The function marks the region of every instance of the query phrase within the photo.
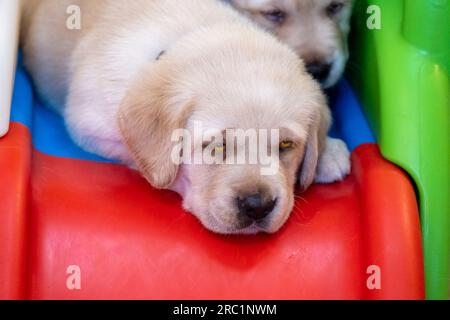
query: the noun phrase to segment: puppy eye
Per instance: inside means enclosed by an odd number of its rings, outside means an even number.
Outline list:
[[[215,145],[215,153],[223,153],[221,154],[225,153],[225,149],[226,151],[225,146],[226,148],[225,144],[221,143],[219,143]]]
[[[224,161],[226,158],[226,154],[227,150],[226,148],[226,144],[221,142],[217,142],[211,141],[212,142],[207,142],[203,143],[203,149],[204,151],[207,147],[208,148],[208,152],[211,152],[211,156],[214,157],[219,157],[219,160],[221,157]]]
[[[272,9],[274,10],[267,11],[262,13],[266,19],[270,21],[275,23],[280,24],[284,22],[286,18],[286,13],[278,9]]]
[[[294,147],[294,143],[291,141],[282,141],[280,144],[279,148],[281,152],[282,152],[292,149]]]
[[[331,2],[326,9],[327,15],[331,17],[335,16],[341,12],[344,6],[344,3],[340,2]]]
[[[219,157],[225,161],[226,157],[226,144],[222,143],[217,143],[214,148],[213,155],[215,157]]]

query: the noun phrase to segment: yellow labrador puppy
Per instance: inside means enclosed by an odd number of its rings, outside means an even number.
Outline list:
[[[350,28],[350,18],[354,0],[225,0],[231,3],[240,11],[249,17],[259,25],[274,34],[281,40],[290,46],[304,59],[308,71],[321,83],[323,87],[328,88],[336,84],[343,74],[349,54],[347,40]]]
[[[293,51],[253,25],[229,7],[215,0],[37,0],[24,2],[22,38],[25,64],[33,77],[38,91],[53,109],[62,114],[72,137],[82,148],[108,158],[116,159],[139,170],[153,187],[175,190],[183,196],[184,207],[198,217],[206,228],[224,234],[252,234],[260,232],[275,233],[286,221],[293,207],[294,186],[298,180],[305,189],[314,181],[329,182],[340,180],[350,171],[348,152],[342,142],[325,138],[330,125],[330,115],[320,88],[305,71],[302,62]],[[250,132],[243,141],[250,140],[252,131],[275,133],[256,151],[250,151],[250,143],[233,143],[240,137],[239,130]],[[248,156],[271,150],[264,163],[258,158],[254,163],[233,161],[240,150]],[[188,156],[200,152],[201,156],[210,154],[217,160],[227,158],[227,162],[187,161]],[[79,28],[67,28],[67,18],[79,14]],[[268,164],[277,164],[269,174],[261,171]],[[256,144],[264,140],[262,135],[258,135]],[[226,130],[226,139],[218,138]]]

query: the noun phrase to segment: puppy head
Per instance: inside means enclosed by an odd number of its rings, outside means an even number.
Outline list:
[[[326,88],[333,86],[342,76],[349,55],[347,41],[350,27],[349,23],[353,4],[353,0],[231,0],[234,6],[248,16],[254,21],[267,30],[273,33],[294,49],[305,62],[308,71]]]
[[[156,188],[168,188],[182,194],[184,208],[193,213],[208,230],[224,234],[252,234],[260,232],[273,233],[280,229],[289,216],[294,204],[294,187],[298,179],[303,188],[307,188],[314,180],[318,158],[330,121],[325,99],[320,88],[306,72],[300,60],[289,49],[280,46],[282,55],[265,54],[245,56],[246,50],[234,51],[228,56],[222,49],[219,64],[214,53],[210,58],[204,58],[188,67],[178,64],[179,59],[171,59],[170,54],[144,75],[130,91],[120,108],[119,123],[123,136],[143,176]]]

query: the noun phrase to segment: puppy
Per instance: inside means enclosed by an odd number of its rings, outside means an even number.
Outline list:
[[[308,72],[321,83],[324,88],[328,88],[336,84],[343,74],[349,56],[347,40],[350,28],[350,18],[354,0],[227,0],[237,9],[249,17],[259,25],[272,33],[295,50],[300,57],[305,61]]]
[[[139,170],[154,188],[174,190],[182,195],[184,207],[195,215],[207,229],[224,234],[252,234],[260,232],[273,233],[280,229],[290,214],[294,201],[294,186],[298,180],[305,189],[315,180],[330,182],[342,179],[350,169],[347,149],[340,141],[325,139],[330,123],[330,115],[321,89],[305,71],[302,62],[292,50],[258,28],[226,5],[215,0],[132,0],[33,0],[25,3],[22,36],[25,64],[33,77],[38,91],[53,109],[62,114],[71,136],[82,148],[107,158],[116,159]],[[268,158],[278,165],[270,175],[261,174],[262,165],[260,161],[253,163],[213,163],[178,161],[177,155],[185,157],[196,152],[194,147],[234,160],[224,149],[243,149],[245,154],[252,155],[248,144],[232,146],[237,135],[227,136],[226,140],[210,139],[229,129],[250,130],[270,130],[278,133],[277,139],[271,139],[264,147],[273,151]],[[65,27],[69,16],[66,12],[81,13],[81,29],[72,30]],[[184,131],[183,139],[174,139],[174,132]],[[201,123],[200,135],[195,133]]]

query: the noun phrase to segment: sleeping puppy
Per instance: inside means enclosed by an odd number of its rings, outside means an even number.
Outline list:
[[[347,40],[350,28],[350,18],[354,0],[226,0],[239,10],[265,29],[271,32],[296,51],[298,55],[304,59],[308,71],[321,83],[324,88],[329,88],[336,84],[343,74],[349,54]]]
[[[182,195],[184,207],[191,212],[210,230],[224,234],[254,234],[260,232],[273,233],[280,229],[290,214],[294,201],[294,186],[298,180],[305,190],[313,181],[330,182],[342,179],[350,170],[348,151],[342,141],[325,138],[330,125],[330,115],[321,89],[305,71],[302,62],[292,50],[256,27],[229,7],[215,0],[133,0],[38,0],[25,2],[22,35],[25,64],[32,76],[39,93],[51,107],[62,115],[72,137],[82,148],[107,158],[115,159],[136,169],[156,188],[174,190]],[[224,150],[242,150],[247,156],[254,153],[245,142],[233,144],[238,135],[226,135],[226,139],[215,138],[229,130],[268,130],[278,133],[257,151],[271,149],[268,160],[279,165],[269,174],[262,174],[263,162],[192,162],[179,160],[200,150],[231,160],[235,157]],[[81,28],[73,30],[66,28],[67,12],[81,12]],[[173,136],[179,130],[183,131],[182,140]]]

